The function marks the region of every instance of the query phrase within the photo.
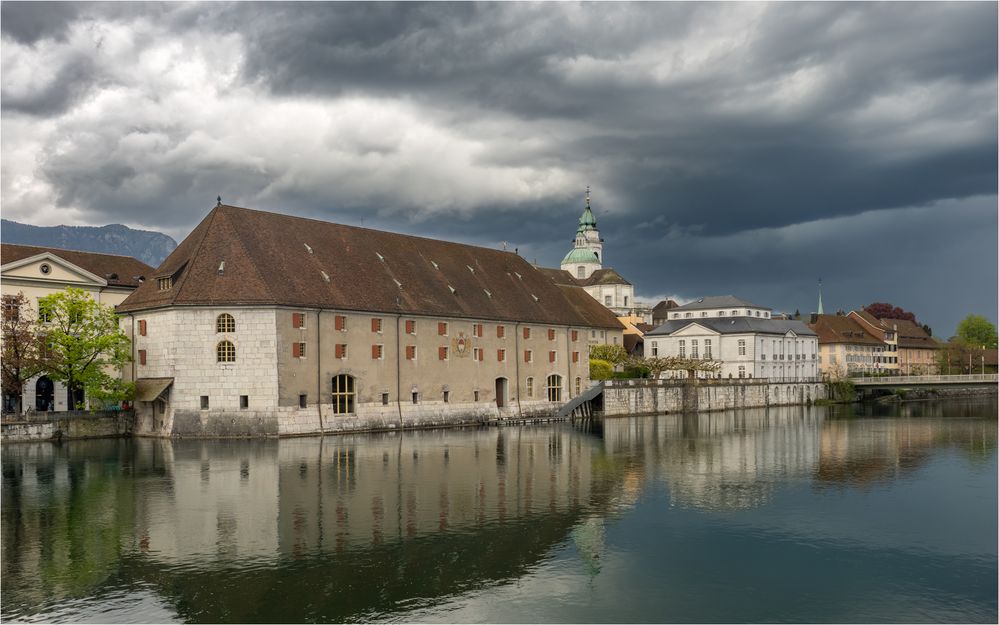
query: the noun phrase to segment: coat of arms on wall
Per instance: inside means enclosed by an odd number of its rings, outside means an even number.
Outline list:
[[[471,344],[470,338],[465,336],[464,332],[459,332],[458,336],[452,339],[452,351],[455,356],[460,357],[467,357],[470,352]]]

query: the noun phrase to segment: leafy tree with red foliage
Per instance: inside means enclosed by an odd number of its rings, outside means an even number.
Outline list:
[[[918,323],[914,314],[889,303],[880,302],[876,302],[864,307],[864,310],[876,318],[881,319],[898,319],[907,320]]]

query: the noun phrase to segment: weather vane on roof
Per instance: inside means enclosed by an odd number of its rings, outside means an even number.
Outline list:
[[[221,206],[222,204],[221,198],[220,194],[217,198],[217,206]]]
[[[590,205],[590,187],[591,186],[587,185],[586,190],[586,206],[589,207]]]

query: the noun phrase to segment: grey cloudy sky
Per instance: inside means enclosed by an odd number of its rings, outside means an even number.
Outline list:
[[[4,218],[42,225],[119,223],[163,231],[180,240],[207,213],[219,193],[227,203],[491,246],[507,241],[529,259],[554,267],[569,248],[586,185],[591,185],[607,261],[635,284],[640,297],[733,294],[782,310],[814,310],[817,277],[823,277],[826,309],[855,308],[879,299],[903,306],[945,338],[967,312],[997,317],[997,3],[354,4],[350,3],[72,4],[2,3],[2,205]]]

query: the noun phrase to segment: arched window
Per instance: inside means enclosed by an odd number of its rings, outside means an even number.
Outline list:
[[[534,378],[529,376],[526,380],[526,387],[527,397],[532,398],[534,397]]]
[[[227,313],[219,314],[216,320],[216,333],[228,333],[235,332],[235,321],[233,316]]]
[[[576,376],[575,381],[575,395],[577,395],[578,396],[581,392],[581,378]]]
[[[341,374],[334,377],[332,381],[332,399],[333,413],[339,415],[352,414],[355,410],[355,386],[353,377],[346,374]],[[414,403],[416,403],[415,399],[416,393],[414,393]]]
[[[561,375],[553,374],[549,376],[548,375],[546,388],[547,392],[548,401],[556,402],[561,401]]]
[[[231,362],[235,362],[236,356],[236,350],[234,344],[229,341],[220,341],[217,345],[216,351],[217,353],[217,362],[224,363]]]

